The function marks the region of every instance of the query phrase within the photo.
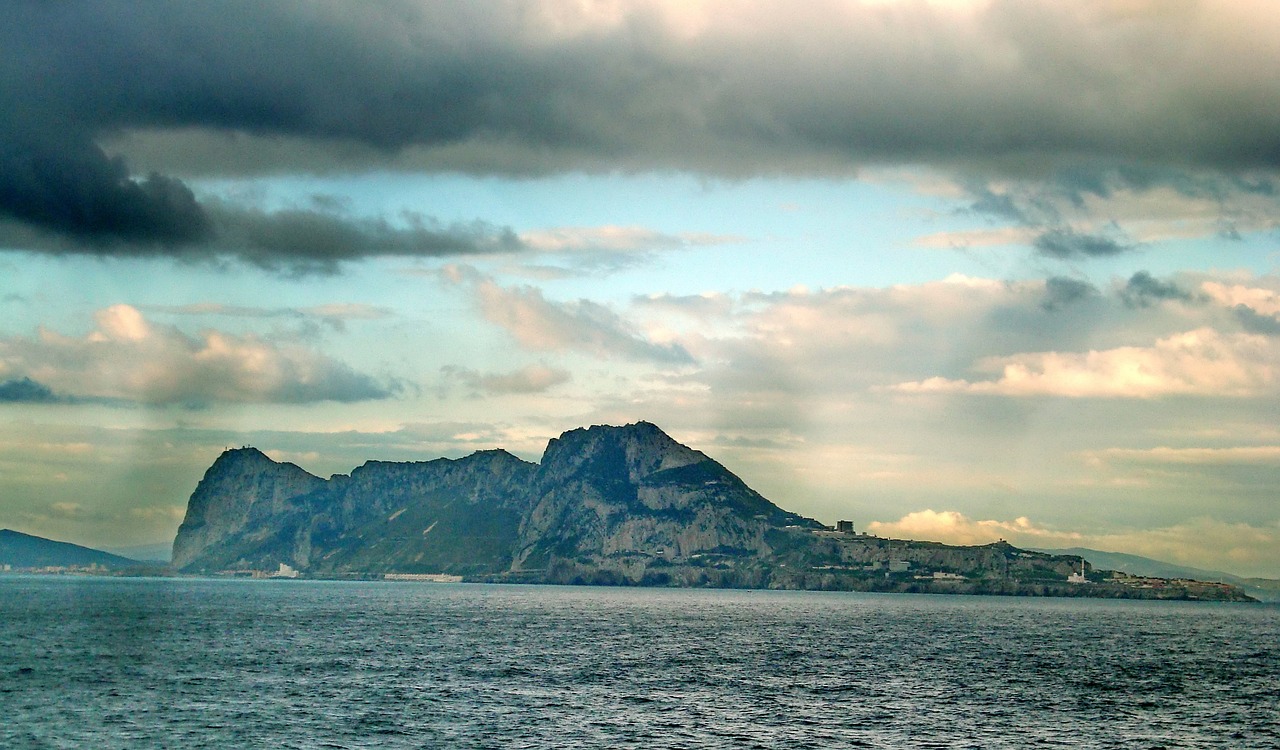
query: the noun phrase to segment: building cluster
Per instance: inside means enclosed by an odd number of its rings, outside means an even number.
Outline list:
[[[95,563],[88,565],[59,565],[24,567],[16,567],[11,564],[0,565],[0,573],[36,574],[41,575],[103,575],[109,573],[111,569]]]
[[[269,579],[295,579],[301,576],[299,571],[284,563],[280,563],[276,571],[272,571],[252,569],[230,569],[218,571],[216,575],[220,576],[240,578]]]
[[[853,522],[849,520],[839,520],[835,526],[826,526],[812,531],[813,534],[820,536],[846,538],[850,537],[870,539],[877,538],[876,535],[866,532],[859,532],[854,529]],[[796,526],[790,526],[786,528],[798,529],[802,527]]]

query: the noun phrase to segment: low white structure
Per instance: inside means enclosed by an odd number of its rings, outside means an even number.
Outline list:
[[[423,574],[401,573],[386,573],[383,580],[394,581],[410,581],[444,583],[457,583],[463,580],[462,576],[445,574]]]
[[[271,578],[287,578],[292,579],[300,577],[299,571],[284,563],[280,563],[278,570],[268,576]]]

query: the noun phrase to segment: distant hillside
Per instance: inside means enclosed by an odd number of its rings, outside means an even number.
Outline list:
[[[1125,553],[1107,552],[1078,547],[1059,549],[1037,549],[1037,551],[1053,554],[1079,556],[1085,558],[1094,568],[1120,571],[1134,575],[1176,579],[1180,578],[1228,583],[1239,587],[1252,596],[1262,601],[1271,602],[1280,601],[1280,580],[1257,578],[1247,578],[1219,571],[1214,571],[1179,565]]]
[[[3,528],[0,532],[0,565],[10,565],[13,569],[55,567],[84,567],[96,565],[108,568],[134,567],[141,564],[136,560],[66,542],[60,542]]]

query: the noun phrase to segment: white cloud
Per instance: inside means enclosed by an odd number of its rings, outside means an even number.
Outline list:
[[[1011,520],[974,519],[956,511],[936,511],[928,509],[909,513],[896,521],[869,523],[868,530],[881,536],[968,545],[986,544],[1003,538],[1016,546],[1049,548],[1080,547],[1133,554],[1173,563],[1221,570],[1242,575],[1274,575],[1274,550],[1280,547],[1280,524],[1260,525],[1226,522],[1204,516],[1166,527],[1095,533],[1058,530],[1041,525],[1024,516]]]
[[[957,393],[1015,396],[1056,396],[1076,398],[1148,398],[1173,395],[1248,396],[1266,392],[1274,387],[1280,352],[1268,337],[1246,334],[1222,334],[1211,328],[1201,328],[1157,340],[1151,347],[1126,347],[1081,353],[1045,352],[988,358],[978,363],[977,370],[999,372],[998,379],[974,381],[936,377],[896,384],[894,391],[911,394]]]
[[[870,531],[881,536],[942,542],[963,545],[980,545],[1003,539],[1026,546],[1065,546],[1080,541],[1081,535],[1055,531],[1037,525],[1024,516],[1010,521],[988,520],[974,520],[957,511],[926,510],[911,512],[894,522],[873,522],[867,525]]]
[[[479,372],[467,368],[453,367],[443,368],[442,372],[449,380],[454,380],[475,391],[494,395],[543,393],[559,385],[569,382],[573,378],[567,370],[540,365],[531,365],[508,372]]]
[[[963,230],[946,231],[934,233],[917,238],[914,244],[924,247],[945,249],[1029,244],[1035,238],[1035,230],[1023,227],[1001,227],[989,229]]]
[[[743,238],[736,236],[727,236],[704,233],[686,233],[670,234],[639,226],[604,225],[588,227],[562,227],[524,232],[519,235],[521,241],[530,250],[552,253],[568,253],[588,251],[631,252],[660,250],[741,242]]]
[[[180,523],[184,519],[186,511],[186,505],[162,505],[164,506],[135,507],[128,510],[128,517],[148,524],[161,526]]]
[[[1201,284],[1201,290],[1217,303],[1227,307],[1245,306],[1259,314],[1271,316],[1280,316],[1280,293],[1272,289],[1246,286],[1242,284],[1230,284],[1214,281],[1207,281]]]
[[[43,328],[35,338],[15,337],[0,340],[0,377],[27,377],[61,396],[161,404],[203,404],[217,402],[303,403],[321,401],[354,401],[389,397],[389,387],[323,354],[295,345],[273,343],[252,335],[234,335],[210,329],[192,337],[175,327],[153,324],[131,305],[118,304],[95,313],[96,328],[83,337],[67,336]]]
[[[692,359],[687,351],[678,345],[653,341],[645,336],[631,323],[607,306],[585,299],[568,302],[559,302],[546,299],[540,290],[531,286],[505,287],[469,268],[451,267],[444,270],[443,277],[453,282],[469,285],[480,311],[487,320],[510,333],[522,348],[533,351],[579,351],[602,359],[623,358],[669,364],[692,364]]]
[[[1259,446],[1239,446],[1216,448],[1195,447],[1187,448],[1160,447],[1144,449],[1112,448],[1088,452],[1083,456],[1090,462],[1109,461],[1148,464],[1198,465],[1214,466],[1253,465],[1280,466],[1280,446],[1263,445]]]
[[[1258,525],[1228,522],[1207,517],[1201,517],[1168,527],[1099,534],[1085,537],[1085,547],[1140,555],[1155,559],[1203,568],[1215,569],[1240,575],[1276,577],[1275,549],[1280,549],[1280,523]]]

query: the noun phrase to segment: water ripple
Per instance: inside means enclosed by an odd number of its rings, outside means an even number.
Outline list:
[[[0,746],[19,750],[57,748],[534,748],[1278,748],[1280,732],[1280,609],[1232,605],[744,591],[709,591],[355,583],[23,578],[0,577]]]

